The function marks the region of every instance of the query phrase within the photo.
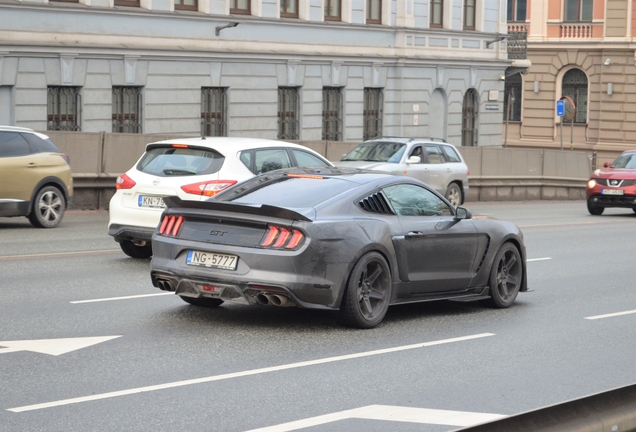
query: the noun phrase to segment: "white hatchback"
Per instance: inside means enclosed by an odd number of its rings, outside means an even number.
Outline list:
[[[329,161],[316,152],[304,146],[281,141],[251,138],[203,137],[195,138],[166,140],[148,144],[144,153],[134,167],[117,178],[116,191],[109,204],[109,233],[119,243],[122,250],[128,255],[135,258],[147,258],[152,255],[151,238],[165,206],[163,197],[174,196],[187,200],[204,200],[237,183],[259,174],[277,169],[299,166],[308,167],[333,167]]]

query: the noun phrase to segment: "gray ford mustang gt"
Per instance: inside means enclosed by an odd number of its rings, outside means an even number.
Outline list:
[[[511,306],[520,291],[527,291],[526,255],[522,232],[515,224],[486,217],[474,217],[465,207],[453,208],[445,198],[418,180],[372,171],[327,167],[307,169],[296,168],[273,171],[238,184],[207,201],[185,201],[175,197],[164,198],[167,207],[152,239],[151,279],[154,286],[177,294],[188,304],[213,308],[228,300],[258,305],[338,310],[344,324],[360,328],[371,328],[380,324],[391,304],[433,300],[480,301],[499,309]]]

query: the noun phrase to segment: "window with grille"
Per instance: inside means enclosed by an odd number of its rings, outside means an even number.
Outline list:
[[[140,0],[114,0],[114,6],[123,6],[136,7],[140,7]]]
[[[197,11],[198,9],[198,0],[174,0],[174,4],[175,10],[192,10]]]
[[[113,87],[112,104],[112,132],[117,133],[142,133],[141,117],[142,101],[141,87]]]
[[[475,30],[475,22],[476,0],[464,0],[464,30]]]
[[[565,21],[592,21],[593,17],[593,0],[565,0]]]
[[[324,14],[325,20],[330,21],[341,21],[341,0],[325,0],[324,7]]]
[[[230,0],[230,14],[251,14],[251,0]]]
[[[476,90],[472,88],[469,88],[464,97],[462,109],[462,146],[477,146],[478,144],[477,117],[478,113],[478,96]]]
[[[280,0],[280,16],[284,18],[299,18],[298,5],[298,0]]]
[[[279,87],[278,92],[278,139],[299,140],[299,89],[296,87]]]
[[[81,105],[80,92],[80,87],[68,87],[50,86],[47,90],[47,130],[62,131],[81,131],[80,120],[80,109]]]
[[[526,21],[527,7],[527,0],[507,0],[507,21]]]
[[[341,88],[337,87],[323,87],[323,94],[322,135],[322,140],[337,141],[342,141],[342,121],[343,101]]]
[[[366,23],[373,24],[381,24],[382,10],[382,0],[367,0]]]
[[[227,88],[221,87],[202,87],[201,106],[202,135],[207,136],[227,136],[227,123],[226,119],[227,105]]]
[[[430,10],[431,8],[430,15],[431,18],[430,23],[430,27],[435,28],[439,28],[443,27],[443,12],[444,0],[430,0]]]
[[[588,95],[588,82],[586,74],[582,71],[578,69],[572,69],[564,74],[562,85],[562,96],[567,96],[571,98],[575,106],[575,114],[574,123],[586,123]]]
[[[368,140],[382,135],[382,117],[383,95],[382,89],[378,88],[365,88],[364,91],[363,114],[363,140]]]
[[[504,111],[503,115],[504,121],[521,121],[522,84],[522,78],[520,73],[517,73],[506,78],[505,84],[504,105]]]

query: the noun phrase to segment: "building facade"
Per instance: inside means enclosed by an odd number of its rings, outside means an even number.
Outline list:
[[[0,0],[0,124],[18,125],[39,130],[66,130],[90,132],[202,134],[307,140],[361,141],[378,135],[438,137],[458,145],[501,146],[504,75],[511,62],[507,59],[506,30],[506,0],[33,0]]]
[[[506,100],[513,100],[509,113],[507,141],[509,145],[551,147],[596,152],[600,159],[611,159],[619,152],[636,146],[636,46],[634,35],[636,31],[636,3],[632,0],[508,0],[509,31],[527,31],[527,54],[532,64],[526,74],[506,78]],[[575,105],[571,118],[558,116],[555,103],[562,98],[568,98]]]

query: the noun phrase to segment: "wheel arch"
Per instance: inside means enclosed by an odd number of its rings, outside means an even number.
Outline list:
[[[65,210],[68,209],[69,201],[68,191],[63,181],[56,177],[45,177],[44,179],[40,180],[33,190],[31,196],[29,203],[28,215],[32,213],[34,204],[35,198],[39,191],[43,188],[47,186],[53,186],[60,190],[64,197],[65,203]]]
[[[519,292],[524,292],[528,291],[527,280],[527,269],[526,262],[527,260],[525,248],[522,243],[520,239],[514,236],[509,236],[502,240],[501,245],[497,251],[503,247],[506,243],[510,243],[515,246],[521,256],[522,262],[523,273],[522,284]]]

